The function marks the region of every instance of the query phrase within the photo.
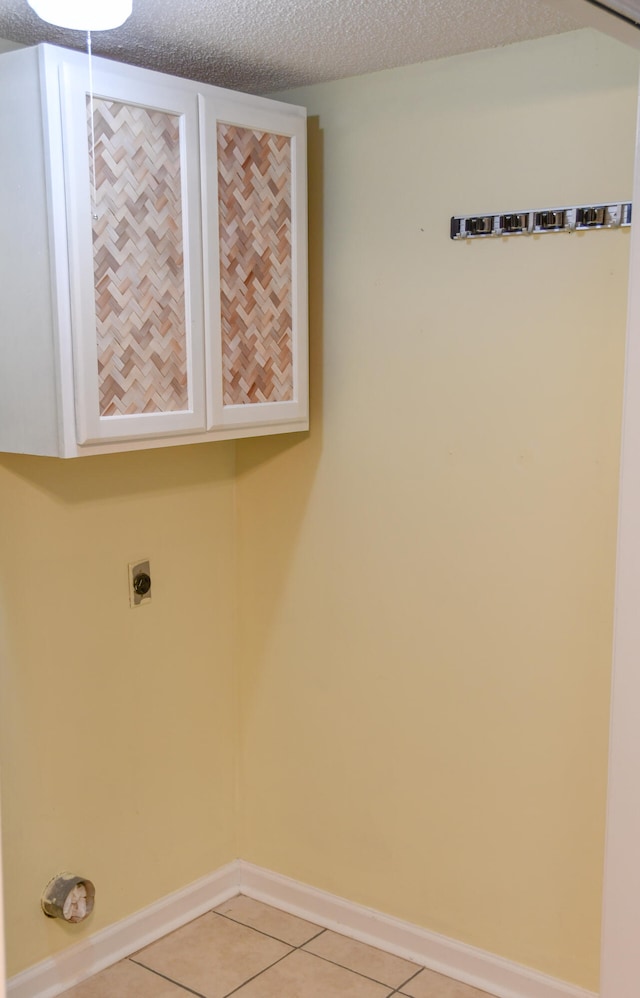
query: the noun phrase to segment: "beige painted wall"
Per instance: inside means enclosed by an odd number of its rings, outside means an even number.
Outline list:
[[[449,215],[631,197],[638,56],[619,44],[588,31],[281,94],[309,107],[311,176],[312,431],[307,438],[238,443],[239,651],[242,668],[241,856],[262,865],[592,989],[597,989],[619,440],[629,232],[621,231],[457,243],[448,240]]]
[[[228,862],[237,855],[234,810],[237,717],[232,663],[234,446],[214,444],[64,461],[0,455],[0,747],[8,962],[11,975]],[[96,909],[86,924],[71,926],[42,917],[39,896],[50,878],[65,869],[89,877],[97,885]],[[127,564],[141,556],[150,556],[153,579],[153,603],[132,611],[128,605]]]
[[[638,56],[587,32],[303,90],[289,96],[310,108],[313,429],[310,435],[58,462],[0,455],[0,746],[10,974],[214,869],[237,855],[588,987],[597,985],[617,467],[628,232],[456,244],[447,238],[450,214],[630,197]],[[72,928],[43,919],[37,901],[48,879],[63,868],[78,870],[98,884],[98,904],[89,924]],[[234,807],[236,744],[233,579],[238,576],[236,655],[242,674],[242,802],[238,843]],[[154,604],[134,613],[127,605],[126,564],[149,554],[154,572]],[[238,559],[234,557],[234,515],[238,515]]]

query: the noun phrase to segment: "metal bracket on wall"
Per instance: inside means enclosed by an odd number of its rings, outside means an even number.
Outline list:
[[[450,233],[452,239],[464,239],[503,236],[540,234],[552,232],[571,232],[595,229],[627,227],[631,225],[632,206],[630,202],[596,204],[556,208],[548,208],[505,213],[452,217]]]

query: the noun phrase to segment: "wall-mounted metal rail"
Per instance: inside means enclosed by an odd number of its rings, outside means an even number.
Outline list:
[[[596,229],[625,227],[631,225],[632,205],[629,201],[620,203],[596,204],[555,208],[549,208],[493,214],[452,217],[450,234],[452,239],[463,239],[504,236],[541,234],[552,232],[570,232]]]

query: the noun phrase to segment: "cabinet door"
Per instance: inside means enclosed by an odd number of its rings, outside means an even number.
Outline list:
[[[143,71],[127,75],[98,67],[91,82],[88,66],[64,65],[61,69],[61,87],[77,434],[80,443],[185,433],[205,428],[204,339],[202,292],[202,246],[197,95],[191,89],[146,79]]]
[[[239,428],[306,422],[308,415],[306,164],[306,120],[301,110],[281,111],[275,102],[265,101],[262,107],[248,100],[211,98],[204,105],[206,144],[203,170],[207,225],[205,262],[207,325],[211,332],[209,357],[210,391],[207,406],[211,427]]]

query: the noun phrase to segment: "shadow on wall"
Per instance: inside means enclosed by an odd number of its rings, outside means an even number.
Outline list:
[[[22,478],[40,491],[48,494],[64,503],[75,504],[139,496],[146,494],[186,489],[227,480],[233,476],[233,442],[210,443],[86,457],[68,460],[8,454],[0,455],[0,470]]]
[[[324,297],[323,240],[324,138],[317,115],[308,119],[307,127],[309,196],[308,201],[309,252],[310,428],[309,433],[240,441],[237,445],[237,480],[236,503],[238,534],[238,635],[240,663],[258,662],[277,615],[276,610],[284,593],[323,448],[323,363]],[[247,686],[243,693],[246,711],[251,711],[251,679],[246,676]]]

